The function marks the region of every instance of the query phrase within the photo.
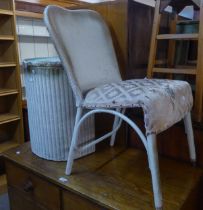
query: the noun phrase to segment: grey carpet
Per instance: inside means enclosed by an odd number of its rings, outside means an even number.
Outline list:
[[[0,210],[10,210],[9,204],[9,200],[7,192],[6,194],[0,195]]]

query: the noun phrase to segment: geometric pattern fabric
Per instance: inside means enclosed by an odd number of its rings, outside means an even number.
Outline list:
[[[89,91],[86,96],[83,103],[83,107],[90,109],[97,108],[110,108],[114,109],[119,107],[122,108],[127,108],[140,107],[143,109],[146,132],[146,135],[153,134],[151,133],[157,134],[165,130],[182,119],[192,108],[193,102],[193,98],[191,88],[187,82],[183,81],[174,80],[150,79],[136,79],[130,80],[122,81],[118,83],[114,83],[106,84]]]

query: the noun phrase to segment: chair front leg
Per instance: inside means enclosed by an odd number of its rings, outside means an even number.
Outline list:
[[[154,196],[154,201],[156,209],[157,210],[161,210],[163,209],[162,196],[161,188],[159,171],[158,154],[157,148],[156,135],[152,134],[147,137],[147,151],[149,166],[151,173],[152,180],[152,184]]]
[[[75,156],[75,149],[77,145],[78,135],[77,125],[82,115],[82,108],[78,107],[80,108],[77,108],[77,111],[75,121],[72,137],[71,144],[69,150],[68,158],[67,162],[66,171],[65,170],[66,175],[70,175],[72,171],[72,167]]]
[[[196,153],[195,148],[194,137],[192,125],[191,116],[191,115],[189,111],[184,118],[185,132],[186,130],[188,144],[189,148],[190,159],[192,163],[196,163]]]

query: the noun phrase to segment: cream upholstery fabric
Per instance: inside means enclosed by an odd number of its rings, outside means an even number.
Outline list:
[[[112,83],[100,86],[90,91],[87,95],[84,101],[83,106],[86,108],[109,108],[126,107],[130,108],[135,107],[139,107],[143,108],[145,122],[146,134],[157,134],[162,131],[163,131],[182,119],[191,109],[193,103],[193,99],[190,86],[187,82],[181,81],[168,80],[148,79],[138,79],[136,80],[132,80],[124,81],[117,83]]]
[[[100,85],[112,82],[117,82],[121,81],[121,78],[114,49],[112,44],[112,40],[108,28],[98,13],[88,10],[68,10],[54,6],[49,6],[45,11],[45,22],[47,26],[59,53],[61,59],[68,74],[69,80],[71,80],[71,85],[76,96],[77,102],[80,103],[82,99],[81,92],[83,93]],[[52,28],[50,25],[51,22]]]

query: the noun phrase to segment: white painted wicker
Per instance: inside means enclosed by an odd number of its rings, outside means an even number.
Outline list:
[[[75,102],[72,91],[69,85],[65,71],[64,72],[59,58],[56,57],[52,58],[28,59],[24,61],[25,73],[26,96],[27,100],[29,125],[30,131],[31,146],[33,153],[43,158],[51,160],[60,161],[67,160],[74,124],[76,112]],[[80,143],[84,143],[95,137],[94,122],[94,117],[90,117],[81,129],[80,136]],[[76,158],[86,155],[95,151],[95,146],[93,146],[78,154]]]

